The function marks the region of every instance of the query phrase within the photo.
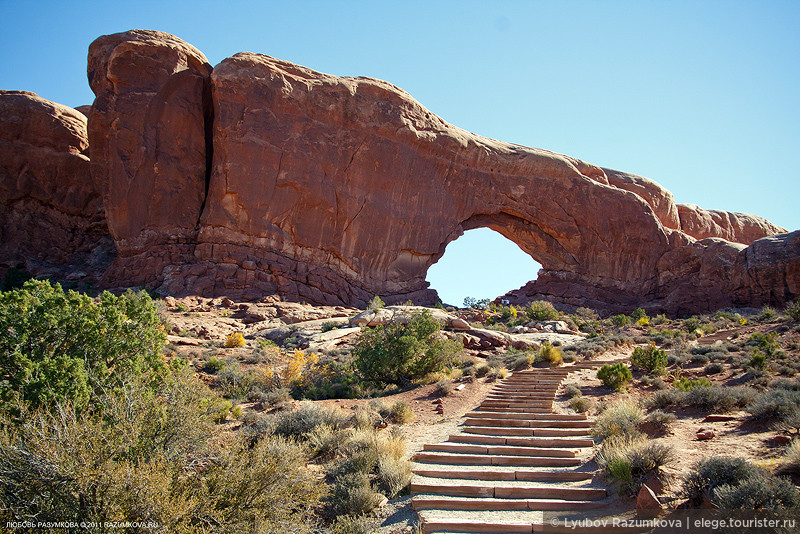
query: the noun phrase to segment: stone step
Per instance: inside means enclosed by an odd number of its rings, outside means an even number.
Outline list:
[[[491,392],[487,395],[487,399],[490,398],[498,398],[535,399],[552,399],[553,397],[550,393],[530,392],[501,392]]]
[[[548,457],[573,458],[576,456],[575,451],[571,451],[545,450],[545,454],[538,454],[544,449],[522,446],[498,445],[478,444],[454,442],[447,442],[438,444],[426,444],[422,447],[424,451],[438,452],[450,452],[460,454],[485,454],[494,455]]]
[[[595,501],[573,501],[554,499],[506,499],[484,498],[449,498],[422,496],[413,496],[412,501],[413,510],[428,510],[432,509],[451,510],[526,510],[559,511],[573,511],[585,509],[595,509],[609,505],[605,502]]]
[[[505,446],[510,445],[507,438],[503,437],[491,436],[469,435],[460,434],[450,436],[449,441],[455,443],[462,443]],[[535,455],[540,456],[567,457],[575,457],[578,451],[575,449],[553,448],[545,447],[534,447],[526,445],[516,445],[526,447],[537,452]]]
[[[509,399],[503,400],[486,400],[481,403],[481,406],[494,407],[507,407],[511,408],[515,407],[528,408],[526,407],[539,408],[552,408],[553,399],[545,400],[532,400],[530,401]]]
[[[441,452],[425,451],[414,454],[412,460],[419,463],[436,463],[454,465],[494,465],[498,466],[505,465],[533,467],[568,467],[580,465],[582,461],[578,458],[536,457],[478,454],[460,454]]]
[[[471,497],[505,499],[538,499],[551,498],[563,500],[582,501],[592,501],[605,499],[607,495],[605,488],[565,487],[552,486],[532,487],[512,487],[485,485],[474,485],[454,484],[450,485],[421,483],[412,481],[410,485],[410,491],[412,495],[420,494],[441,495],[460,497]]]
[[[479,407],[478,410],[483,411],[506,413],[534,414],[548,414],[552,413],[552,409],[540,408],[522,408],[518,407],[510,408],[488,406],[486,407]]]
[[[483,417],[479,418],[471,417],[467,417],[465,421],[465,425],[476,426],[489,426],[512,427],[547,428],[590,428],[594,424],[589,421],[545,421]]]
[[[490,434],[485,434],[477,432],[469,432],[475,428],[479,429],[482,427],[472,427],[465,430],[465,434],[459,434],[467,443],[470,438],[491,438],[504,440],[506,445],[555,448],[577,448],[592,447],[594,443],[593,439],[568,437],[558,438],[559,437],[552,438],[527,436],[521,437],[513,435],[506,435],[501,432],[497,432]],[[491,430],[502,430],[495,427],[485,427]]]
[[[587,414],[529,414],[507,413],[489,412],[473,411],[468,413],[470,417],[480,418],[486,416],[489,418],[494,418],[530,420],[551,421],[583,421],[588,420]]]
[[[450,478],[472,480],[517,481],[540,482],[570,482],[588,480],[594,477],[594,472],[586,471],[544,470],[518,470],[510,471],[488,470],[452,470],[430,469],[414,469],[413,473],[419,476],[435,478]]]

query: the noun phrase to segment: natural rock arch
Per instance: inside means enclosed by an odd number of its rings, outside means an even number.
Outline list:
[[[176,37],[159,32],[138,30],[99,38],[90,46],[88,75],[96,98],[90,112],[91,174],[119,255],[102,280],[106,287],[144,285],[166,293],[255,298],[272,293],[313,303],[363,305],[378,293],[388,302],[434,303],[436,296],[425,280],[428,268],[442,255],[447,244],[469,228],[488,227],[511,239],[543,266],[536,281],[508,295],[517,301],[543,297],[570,306],[588,305],[608,311],[644,306],[677,314],[730,305],[779,304],[800,294],[800,233],[775,235],[783,230],[758,217],[676,205],[670,193],[649,179],[595,166],[554,152],[490,140],[447,124],[397,87],[378,79],[334,77],[260,54],[239,53],[212,68],[201,52]],[[5,179],[11,189],[18,187],[12,172]],[[15,123],[3,126],[13,138]]]

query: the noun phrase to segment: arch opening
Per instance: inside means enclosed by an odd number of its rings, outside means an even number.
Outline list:
[[[448,244],[442,257],[427,270],[426,281],[430,283],[430,288],[437,291],[444,304],[462,307],[465,297],[486,298],[492,300],[537,278],[541,265],[515,243],[498,232],[488,228],[478,228],[467,231],[461,236]]]

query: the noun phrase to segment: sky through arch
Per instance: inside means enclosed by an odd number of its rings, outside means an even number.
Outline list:
[[[448,244],[444,254],[438,262],[430,267],[426,279],[430,284],[430,288],[438,291],[440,299],[446,304],[461,306],[465,297],[486,298],[493,299],[536,278],[541,265],[518,247],[515,243],[493,230],[486,228],[480,228],[465,232],[461,237]]]

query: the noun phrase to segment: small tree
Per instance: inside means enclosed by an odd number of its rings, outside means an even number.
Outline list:
[[[621,390],[632,378],[632,374],[630,370],[625,364],[620,362],[621,363],[609,364],[604,365],[597,371],[597,376],[603,383],[607,387],[616,391]]]
[[[453,341],[437,339],[436,335],[441,326],[428,310],[412,313],[406,324],[395,322],[379,326],[362,332],[353,350],[355,364],[365,379],[378,382],[406,386],[414,379],[441,370],[460,349],[459,344]]]
[[[657,348],[654,344],[650,344],[647,348],[635,347],[631,359],[631,363],[639,368],[655,375],[662,375],[666,371],[667,359],[666,351]]]

